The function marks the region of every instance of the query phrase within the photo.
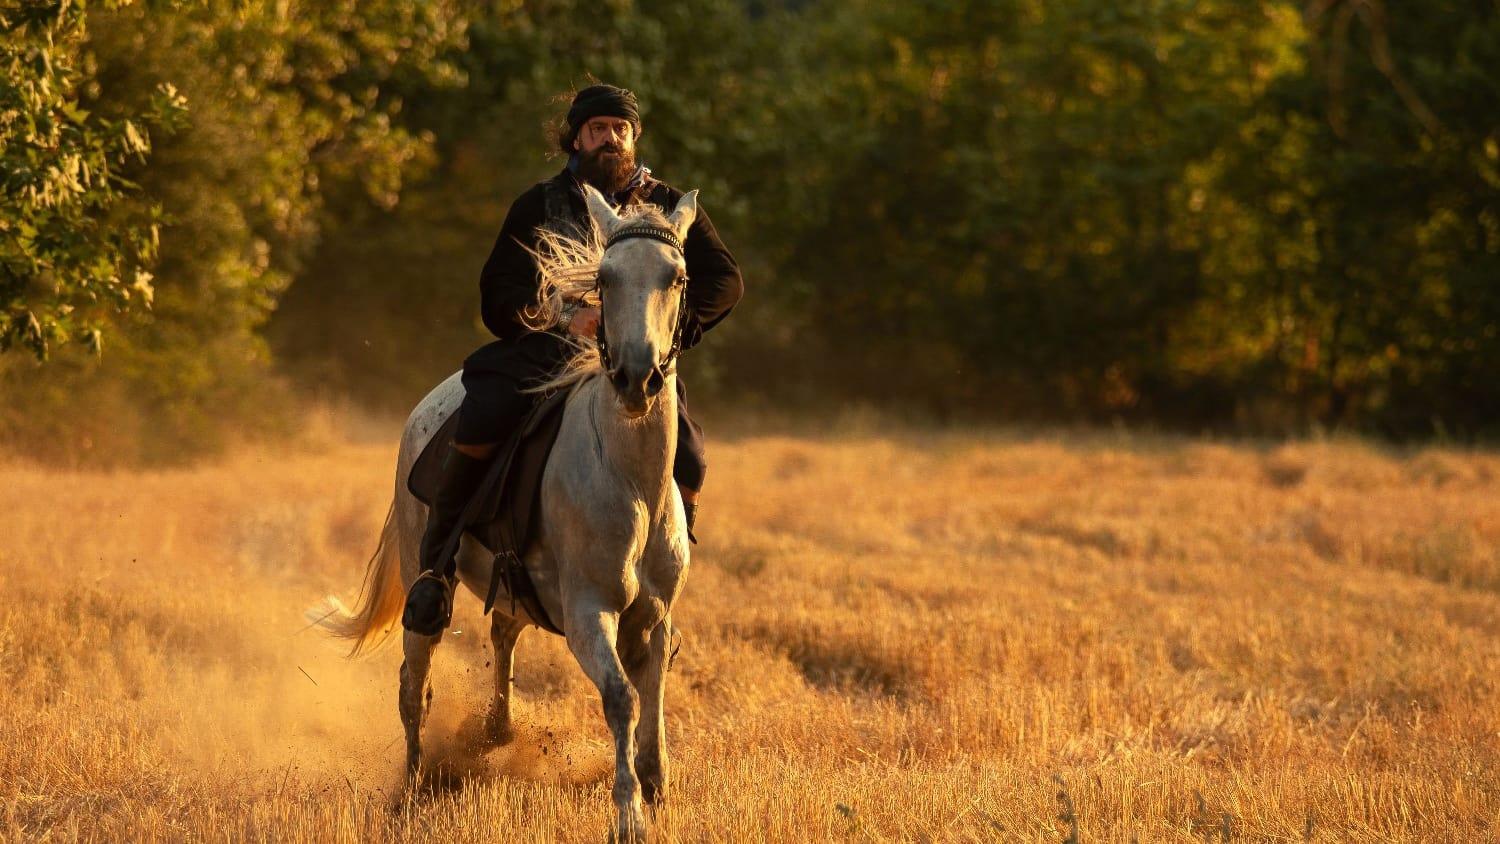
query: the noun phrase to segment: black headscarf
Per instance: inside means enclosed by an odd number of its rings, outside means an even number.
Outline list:
[[[642,132],[636,95],[629,90],[606,84],[597,84],[581,90],[575,96],[567,114],[567,120],[571,135],[575,138],[582,124],[594,117],[615,117],[628,120],[632,125],[636,137]]]

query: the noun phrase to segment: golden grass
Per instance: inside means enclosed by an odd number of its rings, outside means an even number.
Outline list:
[[[1066,840],[1106,841],[1480,841],[1500,837],[1500,456],[1451,450],[1389,453],[1356,443],[1300,443],[1273,448],[1111,437],[863,433],[718,441],[693,572],[678,617],[686,641],[667,693],[675,790],[654,825],[661,840]],[[523,637],[517,670],[521,738],[498,750],[474,744],[489,689],[489,641],[469,599],[438,658],[428,750],[438,772],[417,792],[402,789],[395,648],[355,663],[302,627],[300,612],[324,593],[355,587],[389,501],[391,448],[345,445],[323,456],[249,455],[181,472],[58,473],[11,463],[0,476],[0,837],[17,839],[602,840],[609,825],[608,757],[597,699],[558,640],[531,631]]]

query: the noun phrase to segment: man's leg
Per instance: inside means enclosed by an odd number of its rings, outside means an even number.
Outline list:
[[[485,477],[500,440],[507,437],[526,412],[525,396],[501,378],[474,376],[465,373],[466,393],[453,443],[446,454],[439,484],[428,512],[427,524],[420,545],[422,573],[409,591],[402,619],[403,627],[420,635],[435,636],[449,625],[457,579],[455,557],[464,526],[461,521],[468,504]],[[488,438],[488,442],[471,441]]]
[[[487,461],[492,457],[499,444],[495,442],[480,444],[464,444],[456,441],[451,444],[454,450],[476,460]]]
[[[673,470],[674,479],[677,483],[684,506],[689,536],[693,543],[697,541],[694,531],[698,509],[698,499],[705,480],[707,467],[702,427],[692,419],[687,411],[683,381],[680,376],[677,380],[678,390],[678,438]]]
[[[418,635],[438,635],[449,623],[457,580],[455,558],[464,527],[463,516],[469,502],[483,480],[499,445],[508,441],[537,397],[524,391],[524,385],[552,371],[561,363],[568,347],[560,337],[538,332],[510,341],[490,343],[465,360],[463,378],[465,393],[453,442],[445,459],[439,486],[429,511],[427,526],[421,542],[422,573],[408,592],[402,625]]]

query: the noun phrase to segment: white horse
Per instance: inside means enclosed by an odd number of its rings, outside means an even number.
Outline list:
[[[696,191],[684,196],[669,216],[648,205],[619,216],[596,190],[584,188],[596,239],[583,242],[543,234],[543,310],[593,284],[596,266],[608,354],[586,350],[552,386],[570,388],[560,432],[543,475],[537,539],[523,557],[546,613],[560,626],[582,670],[598,688],[615,749],[616,836],[635,841],[646,834],[642,802],[654,803],[666,794],[669,761],[664,739],[663,694],[672,629],[671,609],[684,584],[690,558],[684,511],[672,475],[677,429],[675,351],[686,276],[681,246],[696,215]],[[398,460],[394,501],[356,609],[348,613],[334,600],[317,622],[326,630],[355,641],[355,653],[376,645],[394,630],[404,604],[404,594],[420,572],[419,547],[428,508],[407,490],[406,480],[415,460],[444,419],[462,401],[464,389],[456,373],[421,400],[405,424]],[[399,709],[407,740],[407,769],[414,777],[421,763],[421,729],[431,698],[428,676],[432,652],[441,639],[403,631],[404,660],[400,673]],[[488,727],[496,741],[509,738],[513,650],[528,621],[503,614],[500,601],[493,613],[491,637],[495,650],[495,696]],[[456,559],[460,582],[482,600],[489,586],[493,556],[466,534]]]

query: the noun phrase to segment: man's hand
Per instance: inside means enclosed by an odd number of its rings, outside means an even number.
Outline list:
[[[595,336],[600,318],[600,310],[596,307],[580,307],[574,313],[567,329],[571,335],[591,338]]]

